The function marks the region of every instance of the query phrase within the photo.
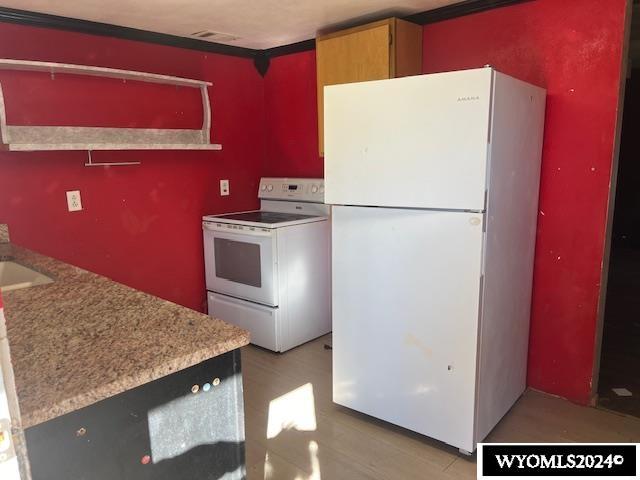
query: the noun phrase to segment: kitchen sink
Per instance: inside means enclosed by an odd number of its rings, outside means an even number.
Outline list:
[[[33,270],[18,263],[11,261],[0,261],[0,291],[3,292],[45,284],[54,282],[52,278]]]

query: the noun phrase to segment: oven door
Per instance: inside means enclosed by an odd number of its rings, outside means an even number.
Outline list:
[[[233,225],[214,222],[203,222],[205,265],[207,290],[228,295],[271,306],[278,306],[277,280],[276,239],[275,230],[239,225]]]

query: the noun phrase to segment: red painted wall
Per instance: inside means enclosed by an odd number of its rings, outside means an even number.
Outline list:
[[[625,8],[625,0],[585,0],[566,2],[554,0],[539,0],[426,26],[424,30],[424,71],[429,72],[477,67],[489,64],[506,73],[547,88],[548,94],[534,281],[528,380],[532,387],[551,392],[581,403],[588,403],[590,395],[597,313],[619,89]]]
[[[535,273],[530,344],[529,383],[532,387],[563,396],[579,403],[587,403],[590,395],[597,311],[620,75],[625,1],[576,0],[569,2],[554,0],[538,0],[424,26],[424,73],[479,67],[489,63],[504,72],[548,88],[548,96]],[[279,174],[291,169],[301,176],[321,175],[323,165],[316,153],[315,122],[316,114],[313,51],[277,58],[266,77],[265,88],[269,137],[266,154],[268,169]]]
[[[265,77],[265,124],[266,138],[265,161],[265,174],[271,176],[323,177],[323,159],[319,155],[317,129],[317,107],[315,51],[298,53],[274,58]]]
[[[144,71],[208,80],[215,84],[209,90],[212,107],[212,140],[223,145],[222,152],[167,151],[94,152],[94,161],[117,161],[140,160],[143,165],[131,167],[85,168],[86,152],[0,152],[0,223],[9,223],[12,241],[194,309],[203,310],[205,295],[200,219],[203,214],[248,209],[257,207],[256,193],[264,156],[264,125],[263,80],[256,71],[251,60],[97,36],[5,24],[0,24],[0,57],[32,59],[95,65]],[[199,128],[201,124],[201,102],[196,90],[133,82],[59,75],[53,80],[47,74],[3,72],[0,77],[6,99],[9,124],[24,124]],[[81,190],[84,211],[72,213],[66,211],[65,190]],[[231,181],[231,196],[219,197],[219,181],[223,177]]]

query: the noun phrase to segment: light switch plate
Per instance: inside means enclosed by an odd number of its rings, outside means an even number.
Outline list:
[[[228,196],[230,193],[229,180],[227,179],[223,179],[225,180],[220,180],[220,195],[223,196]]]
[[[69,212],[79,211],[83,210],[82,209],[81,197],[79,189],[75,191],[67,191],[66,193],[68,209]]]

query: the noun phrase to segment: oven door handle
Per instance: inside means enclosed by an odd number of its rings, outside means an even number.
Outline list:
[[[251,227],[245,226],[241,229],[235,229],[227,227],[229,224],[221,224],[224,226],[220,226],[213,222],[203,222],[203,230],[222,233],[230,235],[264,237],[271,237],[273,234],[273,230],[260,227]]]

